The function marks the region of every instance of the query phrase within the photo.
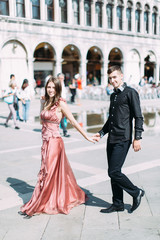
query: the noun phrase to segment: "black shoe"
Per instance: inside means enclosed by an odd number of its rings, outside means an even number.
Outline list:
[[[28,215],[24,212],[20,211],[18,211],[18,214],[23,216],[27,216]]]
[[[7,129],[8,125],[6,122],[4,125]]]
[[[19,121],[23,122],[24,120],[20,118]]]
[[[140,189],[139,194],[138,196],[133,198],[133,204],[130,210],[131,213],[138,208],[141,202],[141,198],[144,196],[145,192],[144,190]]]
[[[20,127],[16,126],[15,125],[15,129],[20,129]]]
[[[65,132],[64,137],[70,137],[70,135],[66,133]]]
[[[30,216],[26,214],[23,218],[25,219],[29,219],[33,216]]]
[[[100,212],[104,213],[108,213],[117,212],[124,211],[124,207],[116,207],[116,206],[112,204],[109,208],[103,209],[100,210]]]

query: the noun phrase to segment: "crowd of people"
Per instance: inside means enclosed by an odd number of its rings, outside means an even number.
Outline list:
[[[143,76],[140,80],[139,85],[135,87],[139,93],[141,99],[153,99],[160,98],[160,84],[156,85],[156,84],[153,77],[152,76],[148,78],[146,77],[148,76]]]
[[[9,110],[9,114],[4,125],[6,127],[10,126],[8,125],[9,119],[10,121],[13,117],[14,126],[15,124],[15,129],[20,129],[19,124],[18,126],[18,121],[27,122],[29,119],[29,113],[31,97],[32,96],[30,87],[28,79],[24,79],[22,83],[21,88],[18,87],[16,82],[15,75],[13,74],[11,74],[8,88],[3,92],[3,96],[4,102],[6,102],[8,106]],[[22,105],[22,112],[20,115],[20,101]]]

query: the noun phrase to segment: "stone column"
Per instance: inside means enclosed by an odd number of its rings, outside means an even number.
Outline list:
[[[54,21],[56,22],[60,22],[60,13],[59,0],[53,0],[54,2]]]
[[[72,0],[67,0],[67,20],[68,24],[72,24],[73,22],[73,11],[72,4]]]
[[[92,0],[91,5],[91,26],[95,28],[95,0]]]
[[[32,91],[34,88],[34,58],[29,58],[28,61],[28,77],[29,75],[28,79],[29,77],[29,81]]]
[[[122,30],[125,31],[126,31],[127,27],[126,21],[127,23],[126,18],[126,10],[125,6],[122,6]]]
[[[57,74],[62,72],[62,58],[59,56],[57,56],[57,59],[55,64],[56,66],[55,73],[55,77]]]
[[[144,76],[144,65],[145,63],[143,59],[142,60],[140,64],[140,77]]]
[[[135,17],[135,8],[132,8],[132,11],[131,15],[132,13],[131,24],[132,32],[135,33],[135,20],[136,22]]]
[[[159,35],[159,24],[160,26],[159,19],[159,14],[157,12],[156,20],[156,24],[157,22],[156,27],[156,35]]]
[[[16,8],[15,10],[16,5],[15,7],[16,4],[17,3],[12,0],[9,0],[9,16],[14,17],[16,16],[15,12]]]
[[[116,3],[113,7],[113,30],[117,30],[117,11],[116,10],[117,6]]]
[[[103,86],[107,86],[108,78],[107,72],[108,68],[108,60],[107,55],[105,55],[103,61],[102,69],[102,73],[101,77],[102,75],[101,82],[102,87]]]
[[[140,33],[144,34],[144,14],[143,9],[140,13]]]
[[[45,0],[40,0],[40,19],[42,20],[46,20],[46,9],[47,5],[45,4]]]
[[[102,27],[105,29],[107,29],[107,18],[106,5],[106,1],[104,0],[104,2],[102,6]]]
[[[87,78],[86,74],[87,64],[86,53],[85,52],[81,52],[82,56],[81,54],[82,58],[81,56],[80,70],[80,74],[82,77],[83,82],[82,83],[82,84],[84,88],[87,84]]]
[[[26,0],[24,1],[25,3],[25,17],[30,19],[31,17],[31,6],[32,4],[30,0]]]
[[[156,68],[155,71],[155,77],[156,85],[158,85],[159,81],[159,73],[160,75],[159,68],[159,62],[157,61],[155,68]]]
[[[84,26],[84,0],[80,0],[80,25],[83,26]]]

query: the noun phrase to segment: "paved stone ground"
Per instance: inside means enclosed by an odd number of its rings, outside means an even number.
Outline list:
[[[134,213],[130,214],[128,212],[132,203],[132,198],[128,195],[124,193],[125,205],[125,211],[120,213],[104,214],[100,213],[100,209],[109,206],[112,199],[109,179],[106,172],[107,167],[105,150],[106,136],[99,143],[94,145],[88,142],[78,133],[72,129],[68,130],[72,137],[64,139],[67,155],[70,162],[79,185],[83,188],[90,198],[86,205],[82,205],[73,209],[69,215],[50,215],[42,214],[27,220],[17,214],[21,205],[29,199],[35,186],[40,165],[40,152],[41,140],[40,131],[41,127],[39,123],[34,121],[35,117],[39,115],[39,99],[34,99],[31,104],[30,119],[29,123],[20,123],[21,130],[15,130],[11,120],[9,128],[5,128],[3,124],[8,113],[8,108],[4,103],[0,102],[0,197],[0,240],[85,240],[112,240],[116,239],[135,240],[160,240],[160,138],[160,124],[155,124],[155,127],[145,127],[142,144],[142,151],[135,154],[131,148],[125,164],[123,170],[134,183],[145,190],[145,195],[140,206]],[[74,105],[69,105],[73,113],[96,109],[98,110],[108,107],[108,102],[89,100],[82,100],[80,106]],[[155,108],[160,107],[160,100],[143,100],[141,106],[145,109]]]

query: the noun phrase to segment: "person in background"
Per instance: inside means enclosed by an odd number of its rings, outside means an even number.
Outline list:
[[[23,121],[27,122],[29,118],[30,100],[31,102],[31,93],[29,85],[28,79],[24,79],[22,85],[21,90],[22,106],[23,117]]]
[[[14,101],[16,108],[15,106],[16,116],[16,120],[23,121],[20,116],[19,111],[19,100],[21,99],[20,94],[20,90],[17,85],[16,82],[15,76],[16,75],[12,74],[10,76],[10,82],[15,82],[15,96]]]
[[[64,82],[64,74],[62,73],[58,73],[57,76],[58,79],[61,83],[62,90],[61,95],[64,100],[66,100],[66,90]],[[65,125],[65,118],[64,116],[61,120],[61,123],[60,124],[63,131],[63,136],[65,137],[69,137],[71,136],[67,133],[67,129]]]
[[[4,125],[6,126],[4,127],[8,127],[8,123],[12,116],[13,116],[13,120],[15,127],[15,129],[20,129],[18,125],[17,126],[16,116],[16,112],[14,108],[14,100],[16,96],[15,95],[16,89],[15,91],[16,85],[16,84],[14,80],[12,80],[11,82],[10,80],[9,87],[4,93],[3,98],[10,97],[8,96],[13,96],[12,99],[13,100],[9,103],[8,101],[7,105],[8,103],[8,107],[10,111],[10,112],[8,116]]]
[[[76,79],[77,83],[77,97],[78,105],[80,105],[80,100],[82,97],[82,80],[80,74],[79,73],[75,75],[74,78]]]
[[[76,83],[76,79],[74,78],[73,77],[72,82],[69,86],[69,87],[71,94],[71,103],[74,103],[75,101],[76,92],[76,88],[77,84]]]

